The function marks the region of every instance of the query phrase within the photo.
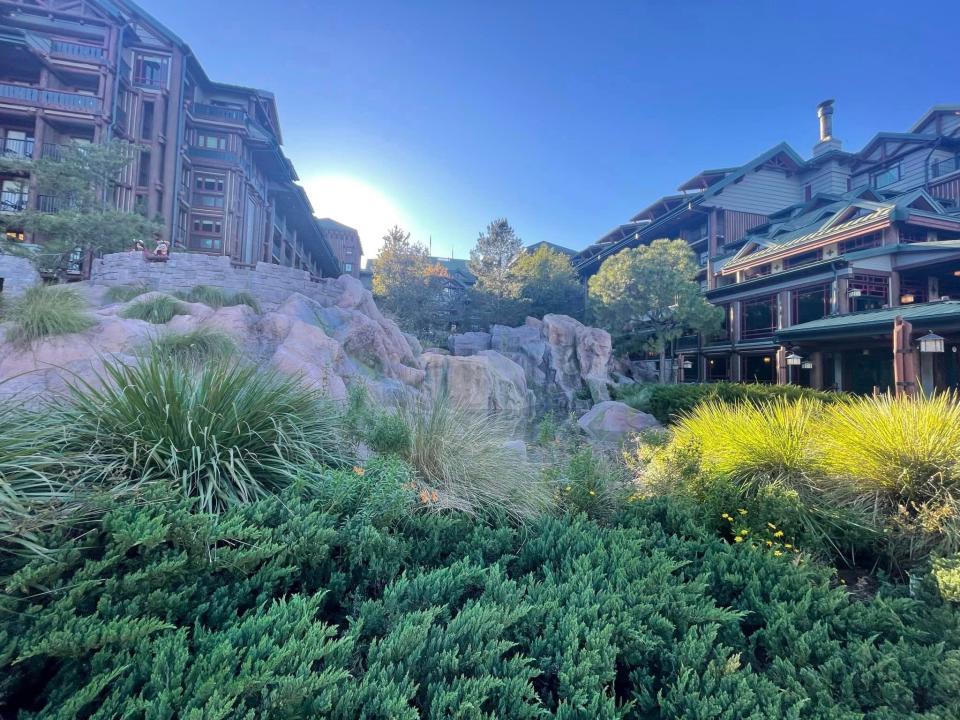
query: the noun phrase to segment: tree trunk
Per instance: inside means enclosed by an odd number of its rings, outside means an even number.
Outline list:
[[[666,352],[665,348],[661,348],[659,356],[660,383],[665,384],[669,382],[669,373],[666,366]]]

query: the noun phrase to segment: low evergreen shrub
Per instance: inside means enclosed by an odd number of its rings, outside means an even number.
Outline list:
[[[181,314],[187,314],[187,309],[175,298],[165,295],[156,295],[151,297],[138,300],[120,311],[120,316],[126,319],[139,319],[154,324],[166,324],[175,316]]]
[[[397,414],[384,413],[377,414],[371,418],[371,423],[365,434],[369,447],[376,452],[382,454],[393,454],[401,456],[409,454],[411,443],[411,432],[404,418]]]
[[[237,345],[229,335],[204,327],[182,332],[166,332],[151,340],[147,348],[147,355],[183,364],[196,363],[233,357],[237,352]]]
[[[36,285],[27,289],[24,294],[5,309],[4,319],[12,323],[6,334],[6,341],[23,346],[28,345],[34,341],[45,337],[82,332],[93,326],[95,322],[89,313],[86,302],[75,289],[61,285]]]
[[[361,471],[328,471],[310,494],[297,487],[217,515],[195,514],[182,499],[160,495],[138,504],[119,504],[92,530],[73,537],[56,528],[50,534],[64,549],[55,562],[4,557],[0,621],[0,698],[9,717],[102,719],[126,717],[410,719],[425,717],[610,719],[741,718],[954,718],[960,714],[960,621],[956,610],[934,599],[917,600],[886,588],[875,598],[857,600],[815,564],[777,555],[752,541],[732,546],[713,537],[671,502],[633,502],[606,527],[579,516],[541,517],[521,528],[459,514],[422,513],[410,483],[411,471],[395,459],[378,459]]]
[[[756,404],[764,403],[776,398],[797,399],[802,397],[827,402],[833,402],[848,397],[840,393],[818,391],[793,385],[770,385],[720,382],[705,384],[637,384],[618,391],[623,402],[641,411],[654,415],[661,423],[668,424],[689,413],[700,403],[719,401],[725,403],[750,402]]]

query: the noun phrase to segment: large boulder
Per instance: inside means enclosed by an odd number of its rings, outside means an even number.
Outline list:
[[[451,353],[457,356],[467,356],[474,355],[482,351],[491,349],[491,337],[490,333],[484,332],[468,332],[466,333],[451,335],[448,341],[448,346]]]
[[[662,429],[662,425],[651,415],[636,410],[621,402],[613,401],[605,401],[597,404],[578,419],[578,425],[592,442],[599,444],[619,445],[630,435],[649,429]]]
[[[425,372],[423,387],[426,394],[432,398],[446,396],[454,403],[469,410],[503,412],[525,417],[532,408],[523,369],[508,358],[494,351],[487,350],[471,356],[454,356],[426,353],[421,359]]]

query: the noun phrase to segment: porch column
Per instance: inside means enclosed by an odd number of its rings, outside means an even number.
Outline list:
[[[838,314],[845,314],[850,312],[850,299],[848,294],[849,286],[849,278],[843,277],[837,279],[837,305],[836,310]]]
[[[891,306],[900,306],[900,302],[901,290],[900,273],[894,270],[889,277],[889,301]]]
[[[816,351],[811,354],[810,358],[813,365],[810,377],[811,387],[818,390],[823,389],[823,355],[822,351]]]
[[[730,365],[728,373],[730,382],[741,382],[742,378],[741,356],[738,353],[734,352],[729,356],[729,365]]]
[[[776,357],[777,385],[783,385],[790,384],[790,369],[786,362],[787,350],[786,348],[781,346],[776,350]]]
[[[915,359],[911,347],[912,325],[901,317],[897,316],[894,321],[894,325],[892,334],[895,389],[896,395],[915,395],[917,388],[917,376]]]

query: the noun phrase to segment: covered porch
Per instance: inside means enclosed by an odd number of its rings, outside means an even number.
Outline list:
[[[942,300],[933,302],[917,303],[834,316],[796,325],[778,332],[776,337],[781,346],[778,356],[778,364],[783,378],[789,382],[819,389],[834,389],[862,394],[895,390],[893,336],[895,318],[901,317],[913,326],[909,348],[917,371],[917,379],[924,392],[960,388],[960,300]],[[921,352],[917,340],[932,333],[943,338],[942,352]]]

